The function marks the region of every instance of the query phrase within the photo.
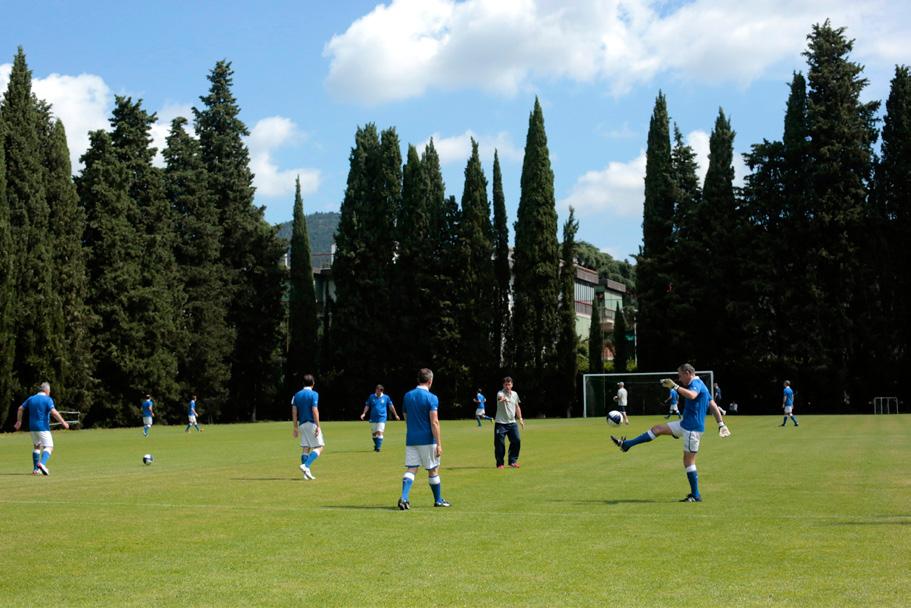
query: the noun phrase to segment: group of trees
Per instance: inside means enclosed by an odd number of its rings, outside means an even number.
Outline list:
[[[709,163],[702,188],[696,174],[695,155],[675,127],[672,141],[665,97],[657,96],[649,133],[642,248],[638,260],[638,364],[642,369],[672,369],[686,359],[701,368],[712,368],[725,384],[727,397],[750,402],[779,404],[781,381],[790,379],[801,395],[803,403],[843,412],[863,406],[873,395],[898,395],[900,370],[908,368],[911,321],[906,304],[911,291],[907,270],[911,184],[911,82],[908,67],[897,66],[883,120],[881,155],[875,155],[879,103],[860,99],[867,82],[859,65],[848,58],[854,43],[828,22],[812,27],[807,50],[808,74],[794,73],[787,102],[782,139],[754,144],[745,159],[750,171],[741,190],[734,187],[733,154],[734,132],[727,116],[720,110],[711,135]]]
[[[248,134],[231,91],[232,71],[229,62],[219,62],[209,74],[210,90],[193,111],[196,136],[189,134],[185,117],[173,120],[164,153],[165,168],[154,166],[150,130],[156,118],[130,97],[116,97],[109,130],[92,131],[80,174],[73,180],[64,126],[31,91],[31,74],[22,50],[18,49],[0,109],[0,409],[0,426],[8,425],[11,411],[43,380],[49,380],[60,403],[84,413],[86,424],[124,424],[134,420],[141,396],[151,392],[164,419],[181,417],[190,394],[198,393],[209,415],[222,420],[256,419],[257,412],[274,415],[282,360],[284,271],[278,263],[285,248],[253,202],[252,176],[243,137]]]

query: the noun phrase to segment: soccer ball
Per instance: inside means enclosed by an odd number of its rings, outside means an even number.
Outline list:
[[[608,424],[615,425],[619,425],[622,421],[622,416],[620,412],[615,410],[608,412],[607,419]]]
[[[152,464],[153,460],[153,456],[150,454],[145,454],[142,459],[142,460],[145,465],[149,465]]]

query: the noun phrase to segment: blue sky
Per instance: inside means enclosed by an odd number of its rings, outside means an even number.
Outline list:
[[[25,47],[37,94],[51,102],[67,128],[74,160],[85,150],[88,130],[105,127],[116,94],[142,98],[147,109],[160,115],[154,138],[162,146],[171,118],[187,114],[207,88],[206,75],[219,58],[233,61],[236,94],[251,135],[249,142],[259,204],[267,206],[266,219],[275,223],[291,219],[294,176],[301,175],[307,212],[337,210],[344,191],[348,156],[356,127],[367,122],[396,127],[402,142],[422,146],[433,136],[441,155],[448,192],[460,197],[469,136],[479,140],[486,173],[491,178],[494,147],[500,151],[510,223],[515,219],[527,118],[537,95],[543,103],[561,224],[571,203],[581,223],[579,237],[620,258],[637,252],[640,243],[644,147],[650,113],[659,88],[666,92],[670,114],[705,163],[710,131],[719,107],[724,107],[737,133],[735,148],[739,154],[763,138],[779,138],[791,71],[806,69],[801,53],[811,25],[828,17],[857,41],[853,58],[866,66],[867,99],[885,99],[895,64],[911,64],[911,6],[901,1],[663,0],[559,1],[543,0],[390,0],[383,4],[355,1],[187,2],[7,2],[0,2],[0,86],[4,87],[17,44]]]

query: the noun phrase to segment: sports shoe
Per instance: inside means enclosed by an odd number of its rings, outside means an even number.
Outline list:
[[[614,444],[618,447],[624,452],[628,451],[628,448],[625,448],[624,445],[626,438],[625,436],[618,437],[611,435],[610,437]]]
[[[316,478],[312,474],[309,468],[302,464],[299,467],[302,472],[305,480],[315,480]]]
[[[783,423],[784,424],[779,425],[780,427],[784,427],[787,425]]]
[[[447,501],[445,499],[441,499],[440,501],[434,503],[434,507],[451,507],[451,504]]]
[[[41,475],[40,469],[36,468],[34,469],[33,470],[32,475],[36,476]]]
[[[680,502],[702,502],[701,496],[694,496],[693,494],[689,494],[684,498],[679,501]]]
[[[47,476],[49,475],[49,471],[46,466],[42,463],[39,462],[36,466],[40,471],[42,475]]]
[[[511,468],[520,468],[520,464],[517,462],[513,462],[515,463],[510,463],[509,466]]]
[[[400,498],[398,501],[397,505],[400,510],[409,510],[410,508],[410,502],[402,499]]]
[[[499,464],[495,467],[498,469],[503,469],[505,468],[503,464]]]

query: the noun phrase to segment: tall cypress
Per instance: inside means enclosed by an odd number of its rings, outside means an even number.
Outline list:
[[[512,342],[510,336],[511,326],[510,311],[511,289],[511,276],[509,242],[509,232],[505,200],[498,154],[495,150],[493,169],[493,219],[494,241],[494,267],[493,298],[495,306],[493,328],[493,345],[497,352],[498,366],[507,367],[511,365],[511,361],[504,361],[504,355],[507,351],[505,346]]]
[[[596,294],[592,304],[592,311],[589,338],[589,373],[596,374],[604,373],[603,350],[603,331],[601,325],[601,308],[603,300],[603,294]]]
[[[318,330],[317,307],[313,279],[310,246],[300,187],[299,176],[295,183],[295,194],[290,252],[288,311],[288,341],[286,353],[285,385],[287,393],[291,393],[303,387],[303,376],[308,373],[315,374],[318,357]]]
[[[14,390],[12,372],[12,368],[15,349],[15,327],[14,323],[15,305],[15,298],[13,268],[14,252],[11,234],[8,206],[6,196],[6,177],[5,146],[0,145],[0,429],[2,429],[13,405]],[[0,120],[0,138],[3,138],[4,126]]]
[[[579,225],[575,218],[574,209],[570,206],[568,219],[563,223],[561,253],[559,315],[556,351],[557,355],[556,367],[560,393],[564,395],[568,402],[566,406],[571,407],[575,404],[577,370],[578,364],[577,356],[578,340],[576,329],[575,290],[575,273],[576,269],[575,256],[576,243],[575,238]],[[560,410],[557,406],[548,414],[559,414]]]
[[[229,419],[256,419],[257,412],[285,411],[280,405],[277,392],[280,367],[280,344],[283,315],[282,302],[284,272],[279,266],[284,250],[275,230],[264,221],[262,209],[255,206],[248,151],[242,138],[250,133],[239,117],[240,109],[232,92],[233,72],[230,62],[222,60],[217,63],[208,76],[210,87],[208,94],[201,97],[202,107],[193,109],[203,160],[209,175],[209,186],[218,210],[223,231],[221,258],[229,296],[228,323],[235,335],[231,358],[228,402],[225,408],[225,417]]]
[[[165,194],[175,214],[175,259],[184,287],[184,308],[180,320],[183,330],[187,332],[187,342],[178,362],[181,394],[186,398],[196,393],[209,419],[218,419],[227,400],[227,389],[230,370],[228,362],[235,337],[226,320],[229,302],[221,262],[221,245],[222,231],[214,198],[208,187],[209,181],[198,141],[186,133],[186,118],[178,117],[173,120],[163,153],[165,164],[164,174]]]
[[[614,326],[612,339],[614,352],[614,373],[626,372],[629,358],[629,354],[628,343],[626,339],[626,324],[624,312],[618,301],[614,313]]]
[[[674,208],[674,188],[668,114],[665,96],[659,91],[651,117],[648,135],[643,214],[643,244],[637,259],[637,292],[639,309],[637,323],[639,368],[645,370],[667,369],[675,366],[675,355],[666,349],[665,343],[671,324],[666,312],[672,286],[673,263],[668,253],[672,245]]]

